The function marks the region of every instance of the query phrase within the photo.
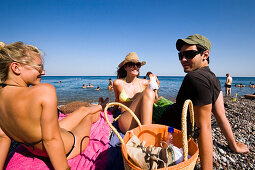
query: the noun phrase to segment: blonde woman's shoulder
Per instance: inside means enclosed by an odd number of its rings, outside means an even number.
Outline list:
[[[53,85],[45,83],[41,83],[39,84],[31,87],[37,90],[42,90],[40,91],[48,90],[46,91],[51,90],[49,91],[54,90],[55,90],[55,87]]]
[[[56,95],[56,91],[54,86],[46,83],[41,83],[37,85],[36,85],[30,88],[33,88],[31,89],[35,95],[42,99],[45,99],[46,100],[53,97],[54,99]]]

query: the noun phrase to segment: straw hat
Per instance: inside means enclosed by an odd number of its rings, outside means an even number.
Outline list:
[[[123,66],[125,64],[129,62],[140,63],[141,63],[141,66],[145,65],[147,63],[144,61],[140,62],[140,61],[136,53],[134,52],[132,52],[128,54],[127,55],[123,61],[118,65],[119,68]]]

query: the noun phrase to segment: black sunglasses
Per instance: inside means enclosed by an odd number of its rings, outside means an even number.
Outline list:
[[[133,67],[137,66],[139,69],[141,67],[141,63],[136,63],[131,62],[127,63],[128,68],[129,67]]]
[[[181,52],[178,53],[179,59],[180,60],[182,60],[185,55],[186,60],[187,59],[192,59],[198,54],[202,52],[200,51],[193,50],[190,50]]]

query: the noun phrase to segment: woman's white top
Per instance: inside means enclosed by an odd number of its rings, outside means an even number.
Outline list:
[[[159,89],[158,83],[156,81],[156,76],[151,76],[150,79],[149,88],[153,90],[154,90],[157,89],[155,90]]]

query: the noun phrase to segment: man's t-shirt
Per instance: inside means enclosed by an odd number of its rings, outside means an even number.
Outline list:
[[[163,124],[174,127],[178,129],[181,129],[181,115],[182,109],[184,102],[188,99],[192,100],[194,106],[200,106],[210,104],[214,105],[214,104],[218,97],[221,90],[221,86],[219,80],[218,80],[213,72],[211,72],[208,66],[205,67],[201,68],[188,73],[184,78],[176,99],[176,103],[168,108],[163,115],[160,123]]]

